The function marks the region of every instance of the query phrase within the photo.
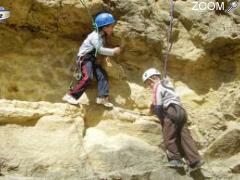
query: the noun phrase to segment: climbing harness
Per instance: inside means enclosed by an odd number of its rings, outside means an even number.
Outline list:
[[[82,73],[81,69],[82,61],[80,58],[78,61],[77,59],[76,66],[74,73],[74,76],[77,81],[79,81],[82,77]]]
[[[164,62],[164,66],[163,77],[166,78],[167,74],[167,68],[169,56],[170,50],[171,52],[172,44],[172,35],[173,19],[174,4],[173,0],[169,0],[170,6],[170,22],[167,33],[168,33],[167,36],[167,47],[166,51],[163,55]]]
[[[82,77],[82,62],[83,62],[82,58],[78,58],[76,62],[75,69],[74,68],[73,78],[71,82],[70,81],[69,89],[72,90],[74,82],[76,81],[80,81]]]

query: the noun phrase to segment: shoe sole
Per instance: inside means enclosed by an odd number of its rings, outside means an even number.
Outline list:
[[[179,168],[185,168],[184,165],[178,166],[170,165],[166,165],[166,167]]]
[[[108,106],[101,103],[97,103],[95,104],[101,105],[108,108],[113,108],[115,106],[111,105],[113,106]]]
[[[72,103],[67,100],[63,98],[62,99],[63,101],[68,103],[69,104],[74,105],[78,105],[79,103],[80,102],[74,103]]]

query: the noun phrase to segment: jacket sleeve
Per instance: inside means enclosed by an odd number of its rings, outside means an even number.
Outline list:
[[[112,48],[106,48],[102,46],[98,49],[98,52],[103,55],[109,56],[113,56],[114,54],[114,49]]]
[[[91,39],[91,44],[92,44],[99,54],[109,56],[113,56],[114,54],[114,49],[112,48],[105,48],[103,45],[103,39],[97,32],[95,35],[94,33],[94,37],[93,35]]]

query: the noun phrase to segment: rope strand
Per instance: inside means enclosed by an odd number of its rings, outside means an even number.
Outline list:
[[[170,23],[168,28],[167,43],[167,49],[165,54],[164,52],[164,70],[163,77],[166,78],[167,76],[167,68],[169,56],[169,54],[172,48],[172,34],[173,22],[173,18],[174,4],[173,0],[169,0],[170,6]]]
[[[88,15],[91,19],[93,27],[96,29],[98,36],[99,34],[99,30],[97,26],[91,13],[90,12],[90,11],[87,5],[84,0],[80,0],[81,3],[87,11]],[[98,52],[98,48],[96,48],[95,55],[96,58]]]

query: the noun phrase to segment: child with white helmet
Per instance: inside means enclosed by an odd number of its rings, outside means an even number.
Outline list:
[[[164,142],[168,159],[169,161],[169,166],[174,167],[183,167],[184,163],[182,160],[183,156],[185,158],[187,163],[191,169],[195,169],[199,168],[203,163],[199,154],[196,146],[194,141],[191,136],[190,132],[187,125],[187,114],[184,108],[183,108],[179,97],[176,93],[173,86],[170,81],[166,78],[161,79],[161,74],[156,68],[151,68],[145,71],[142,78],[144,83],[151,88],[153,97],[153,102],[151,106],[151,112],[158,116],[161,122]]]
[[[105,12],[101,12],[96,15],[95,22],[95,26],[96,30],[95,30],[90,34],[88,36],[84,41],[82,45],[80,46],[77,59],[77,63],[80,64],[81,77],[77,85],[70,90],[63,98],[63,100],[71,104],[78,104],[79,102],[78,100],[87,88],[90,82],[93,78],[93,75],[95,75],[98,83],[98,96],[96,99],[96,104],[102,104],[107,107],[111,107],[114,105],[109,102],[109,85],[107,75],[104,69],[96,62],[96,58],[97,54],[108,56],[112,56],[117,55],[121,52],[119,47],[112,48],[108,48],[104,47],[106,44],[106,38],[112,34],[116,21],[112,14]]]

